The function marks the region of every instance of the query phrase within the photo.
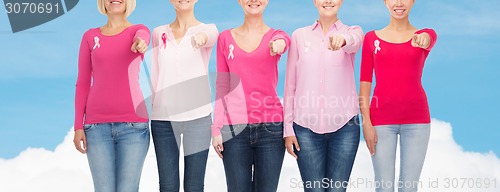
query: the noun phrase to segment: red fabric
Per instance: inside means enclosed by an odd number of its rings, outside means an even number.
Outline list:
[[[411,40],[403,43],[393,43],[387,42],[379,38],[374,31],[368,32],[365,37],[362,52],[361,72],[360,81],[372,82],[373,72],[375,75],[376,83],[371,102],[370,111],[371,120],[373,125],[407,124],[430,123],[430,114],[426,94],[422,85],[421,79],[425,61],[430,51],[433,47],[437,39],[435,31],[431,29],[423,29],[416,32],[416,34],[427,33],[431,38],[431,43],[428,49],[416,48],[411,45]]]

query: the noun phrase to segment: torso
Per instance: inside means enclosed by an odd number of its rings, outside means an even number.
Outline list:
[[[373,126],[396,124],[409,124],[430,123],[430,113],[426,94],[421,82],[424,65],[429,51],[424,49],[413,47],[411,41],[413,34],[419,30],[384,30],[369,32],[365,37],[366,43],[363,45],[372,53],[362,56],[372,59],[365,62],[371,62],[376,81],[373,97],[370,108],[370,114]]]

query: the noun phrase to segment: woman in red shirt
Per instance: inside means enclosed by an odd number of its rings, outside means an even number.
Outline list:
[[[410,24],[408,17],[415,0],[383,0],[390,13],[390,24],[381,30],[368,32],[365,37],[362,53],[360,95],[360,107],[363,119],[363,130],[366,143],[371,154],[374,168],[377,191],[394,191],[395,186],[405,191],[417,191],[418,184],[426,153],[430,134],[430,114],[426,95],[421,82],[422,73],[425,61],[437,38],[436,33],[431,29],[423,29],[419,30]],[[400,138],[401,157],[399,182],[395,183],[395,159],[398,134]],[[373,72],[375,74],[376,84],[373,96],[369,106]]]

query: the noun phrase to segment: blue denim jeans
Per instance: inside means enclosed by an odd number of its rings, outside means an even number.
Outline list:
[[[335,132],[323,134],[319,134],[314,132],[309,129],[294,123],[293,127],[300,147],[300,151],[294,150],[298,158],[297,161],[304,186],[304,192],[345,192],[347,187],[359,144],[360,138],[360,128],[358,116],[355,116],[340,129]]]
[[[421,185],[419,181],[427,150],[430,134],[430,124],[401,124],[399,125],[391,125],[375,126],[378,140],[375,146],[375,154],[372,159],[375,175],[376,192],[394,192],[395,185],[397,187],[399,192],[416,192]],[[396,151],[398,139],[398,134],[400,141],[400,172],[399,181],[395,184],[395,169]]]
[[[184,151],[184,192],[200,192],[204,191],[204,181],[207,161],[211,138],[211,115],[205,117],[189,121],[178,122],[172,121],[160,121],[152,120],[151,126],[157,161],[159,177],[160,192],[178,192],[180,188],[179,157],[180,153],[179,149],[181,141],[181,134],[183,135],[182,139],[182,143]]]
[[[275,192],[277,189],[285,151],[283,136],[283,123],[264,123],[244,125],[238,125],[224,126],[221,131],[224,142],[223,144],[224,150],[222,153],[228,192]]]
[[[95,192],[138,192],[141,174],[146,155],[149,147],[150,140],[149,123],[101,123],[99,124],[86,124],[84,127],[87,143],[87,156],[93,180]]]

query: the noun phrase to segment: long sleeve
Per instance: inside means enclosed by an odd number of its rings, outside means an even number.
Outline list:
[[[284,137],[295,136],[293,128],[294,115],[293,115],[295,99],[296,83],[296,73],[297,63],[299,58],[298,51],[297,36],[297,32],[293,32],[288,56],[284,89]]]
[[[205,63],[205,67],[207,71],[208,69],[209,62],[211,55],[211,54],[215,44],[217,41],[219,34],[218,30],[215,24],[207,24],[207,26],[204,31],[201,32],[205,33],[208,37],[207,43],[201,48],[205,49],[206,50],[202,52],[202,56],[206,62]]]
[[[360,77],[360,81],[371,82],[372,82],[373,74],[373,66],[374,68],[373,59],[373,48],[372,48],[374,41],[373,43],[373,38],[369,38],[372,37],[368,35],[371,33],[368,33],[365,38],[364,41],[362,51],[361,68]]]
[[[78,75],[76,84],[75,103],[75,109],[74,130],[83,129],[85,112],[86,105],[88,96],[90,89],[92,78],[92,69],[91,54],[91,50],[87,40],[87,36],[88,30],[83,36],[80,46],[78,62]]]
[[[345,34],[342,34],[345,39],[346,43],[346,44],[343,48],[343,50],[347,52],[348,54],[352,54],[357,52],[361,46],[363,39],[364,34],[361,27],[359,26],[352,26],[351,25]]]
[[[283,39],[284,40],[286,45],[284,50],[283,53],[285,53],[290,45],[290,39],[289,35],[285,32],[281,30],[276,30],[273,34],[273,35],[270,42],[273,42],[279,39]]]
[[[227,63],[225,54],[224,53],[225,43],[223,39],[221,34],[218,39],[216,54],[217,71],[216,78],[216,94],[214,112],[214,119],[212,127],[212,136],[217,136],[221,134],[220,131],[222,127],[224,122],[224,118],[226,118],[226,108],[225,97],[229,92],[229,85],[230,81],[229,68]]]
[[[138,25],[138,28],[134,36],[133,41],[138,37],[145,41],[149,46],[150,42],[150,31],[146,26],[142,25]]]
[[[151,99],[151,103],[154,104],[155,95],[158,88],[157,86],[158,84],[159,71],[158,54],[159,44],[158,39],[158,35],[156,30],[154,30],[152,34],[152,43],[151,62],[151,73],[150,71],[151,77],[151,95],[152,93]]]

